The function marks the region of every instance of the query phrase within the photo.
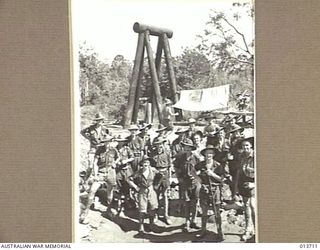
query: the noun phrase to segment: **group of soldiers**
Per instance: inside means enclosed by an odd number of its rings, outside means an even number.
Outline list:
[[[144,233],[144,219],[149,216],[149,227],[151,231],[157,218],[161,216],[159,206],[161,200],[163,211],[163,221],[168,225],[173,224],[169,215],[169,199],[168,195],[170,187],[177,186],[179,195],[179,204],[178,211],[185,219],[182,230],[187,233],[191,228],[200,230],[197,237],[202,238],[207,234],[208,211],[212,210],[214,214],[218,238],[222,241],[225,237],[222,228],[221,210],[227,202],[236,202],[243,205],[245,217],[245,232],[242,236],[242,240],[247,241],[255,235],[255,191],[254,140],[253,135],[244,135],[245,127],[238,122],[238,116],[228,115],[220,121],[213,116],[207,118],[208,124],[202,129],[198,129],[196,119],[189,119],[187,127],[164,126],[162,123],[157,126],[150,124],[133,124],[128,128],[129,136],[113,135],[104,125],[104,118],[101,114],[97,114],[92,125],[80,132],[90,143],[87,168],[80,172],[80,194],[81,202],[80,223],[88,224],[88,215],[92,206],[95,202],[97,191],[103,186],[106,191],[107,216],[112,219],[115,215],[112,209],[113,200],[120,196],[126,209],[135,208],[134,203],[138,207],[139,215],[139,235]],[[201,226],[197,225],[195,218],[201,210]],[[156,132],[156,136],[152,137],[152,131]]]

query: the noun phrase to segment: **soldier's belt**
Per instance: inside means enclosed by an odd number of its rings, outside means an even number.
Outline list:
[[[106,165],[102,166],[99,166],[98,174],[99,173],[104,173],[109,170],[113,168],[112,165]]]
[[[139,152],[135,152],[133,153],[134,157],[140,157],[141,155],[141,153]]]
[[[169,167],[157,167],[156,169],[161,172],[163,172],[168,171]]]

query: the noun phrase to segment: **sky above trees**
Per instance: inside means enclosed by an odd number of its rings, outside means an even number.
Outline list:
[[[107,59],[110,63],[115,56],[119,54],[130,60],[134,59],[137,42],[137,35],[132,29],[134,22],[139,22],[162,27],[168,28],[173,30],[173,36],[170,40],[171,52],[174,57],[182,53],[184,48],[196,46],[201,41],[195,37],[201,35],[206,27],[206,23],[209,19],[209,15],[212,10],[228,13],[233,1],[229,0],[193,1],[166,1],[154,0],[150,1],[98,0],[78,0],[72,2],[73,41],[76,51],[78,45],[86,41],[87,45],[93,47],[101,59]],[[253,38],[253,24],[251,19],[241,19],[242,24],[241,30],[249,40]],[[156,50],[156,39],[154,38],[152,42],[153,49]]]

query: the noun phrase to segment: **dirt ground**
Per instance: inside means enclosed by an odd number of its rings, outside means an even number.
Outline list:
[[[217,237],[217,232],[214,220],[214,215],[210,216],[207,226],[209,233],[203,238],[199,239],[197,236],[200,232],[200,230],[192,229],[188,232],[183,232],[182,230],[185,219],[180,216],[175,208],[177,207],[177,200],[170,200],[170,213],[172,224],[170,225],[166,225],[160,216],[151,233],[148,227],[149,220],[146,218],[144,222],[146,233],[142,235],[138,235],[138,230],[139,226],[137,209],[132,209],[122,213],[118,216],[111,218],[105,214],[106,207],[102,205],[95,209],[92,209],[89,214],[90,222],[88,225],[79,224],[79,235],[83,243],[87,242],[104,243],[125,243],[162,242],[220,242]],[[225,240],[222,242],[241,242],[241,236],[244,231],[244,216],[239,208],[233,204],[229,204],[225,209],[221,209],[222,223],[223,231],[225,235]],[[196,221],[197,225],[201,226],[201,216],[197,216]],[[254,242],[253,238],[250,242]]]

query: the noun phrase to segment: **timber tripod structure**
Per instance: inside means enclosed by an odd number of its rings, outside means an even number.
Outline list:
[[[124,126],[127,127],[132,123],[136,123],[137,122],[139,107],[139,100],[141,93],[141,85],[143,73],[144,57],[145,50],[146,48],[152,83],[152,95],[150,100],[152,100],[153,110],[155,105],[159,121],[161,124],[163,120],[162,113],[162,108],[163,108],[159,82],[161,67],[162,51],[164,51],[165,58],[170,85],[171,93],[172,93],[171,98],[175,104],[178,100],[176,82],[175,77],[169,43],[169,38],[173,37],[173,32],[171,30],[147,25],[136,22],[133,26],[133,31],[139,34],[133,70],[130,85],[128,101],[124,119]],[[155,60],[150,43],[150,36],[158,36],[158,42]],[[149,102],[148,104],[149,108],[151,105]],[[151,117],[153,118],[153,111]]]

